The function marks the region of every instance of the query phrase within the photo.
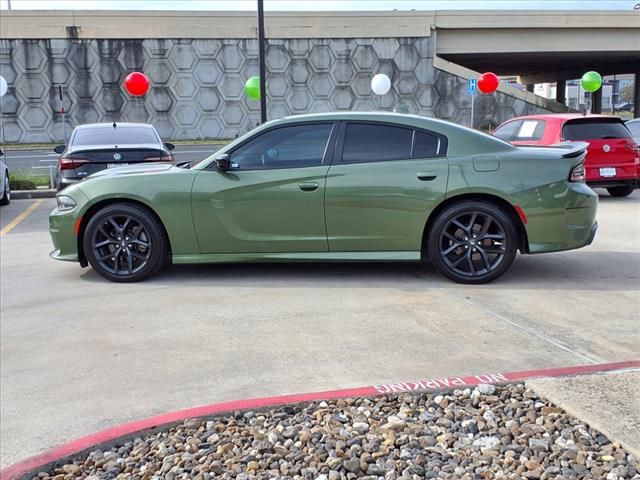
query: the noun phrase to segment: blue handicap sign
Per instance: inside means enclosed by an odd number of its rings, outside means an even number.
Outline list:
[[[477,93],[477,79],[468,79],[468,93],[469,95],[473,95]]]

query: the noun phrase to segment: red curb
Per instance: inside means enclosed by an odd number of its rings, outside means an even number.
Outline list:
[[[371,396],[389,393],[420,392],[474,386],[479,384],[511,382],[537,378],[548,378],[606,372],[640,368],[640,359],[622,362],[505,373],[499,373],[462,377],[439,378],[357,388],[269,397],[244,400],[236,400],[175,411],[113,427],[78,439],[29,458],[8,467],[0,472],[0,480],[14,480],[43,467],[55,463],[64,458],[138,432],[164,426],[190,418],[203,417],[230,411],[261,408],[285,404],[352,397]]]

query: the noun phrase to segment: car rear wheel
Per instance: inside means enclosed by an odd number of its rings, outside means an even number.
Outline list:
[[[154,274],[167,263],[169,246],[162,226],[153,214],[145,208],[134,204],[112,204],[99,211],[92,217],[87,225],[83,239],[84,252],[89,263],[96,272],[107,279],[116,282],[136,282]]]
[[[634,186],[620,186],[616,187],[611,187],[607,188],[608,193],[613,197],[624,197],[628,196],[632,194],[634,190]]]
[[[5,172],[4,183],[4,192],[2,198],[0,198],[0,205],[9,205],[11,200],[11,194],[10,183],[9,179],[8,172]]]
[[[476,201],[464,201],[447,207],[436,219],[430,231],[427,241],[428,253],[435,268],[449,278],[459,283],[474,284],[486,283],[494,280],[506,272],[513,262],[518,246],[518,235],[512,219],[502,209],[491,203]]]

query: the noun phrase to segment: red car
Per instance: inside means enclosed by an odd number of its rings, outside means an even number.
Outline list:
[[[624,197],[630,195],[636,187],[640,187],[640,151],[638,145],[622,120],[616,117],[599,115],[565,114],[542,114],[514,118],[502,124],[495,130],[492,135],[516,145],[538,145],[543,146],[556,144],[566,141],[587,141],[589,145],[586,161],[586,181],[589,186],[606,188],[611,196]]]

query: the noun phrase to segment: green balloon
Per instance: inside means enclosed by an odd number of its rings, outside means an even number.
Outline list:
[[[260,77],[254,76],[248,79],[245,85],[245,92],[248,98],[255,100],[260,100],[261,96],[260,87]]]
[[[581,85],[584,90],[592,93],[596,91],[601,88],[602,84],[602,76],[598,72],[592,71],[588,71],[582,76],[581,81]]]

